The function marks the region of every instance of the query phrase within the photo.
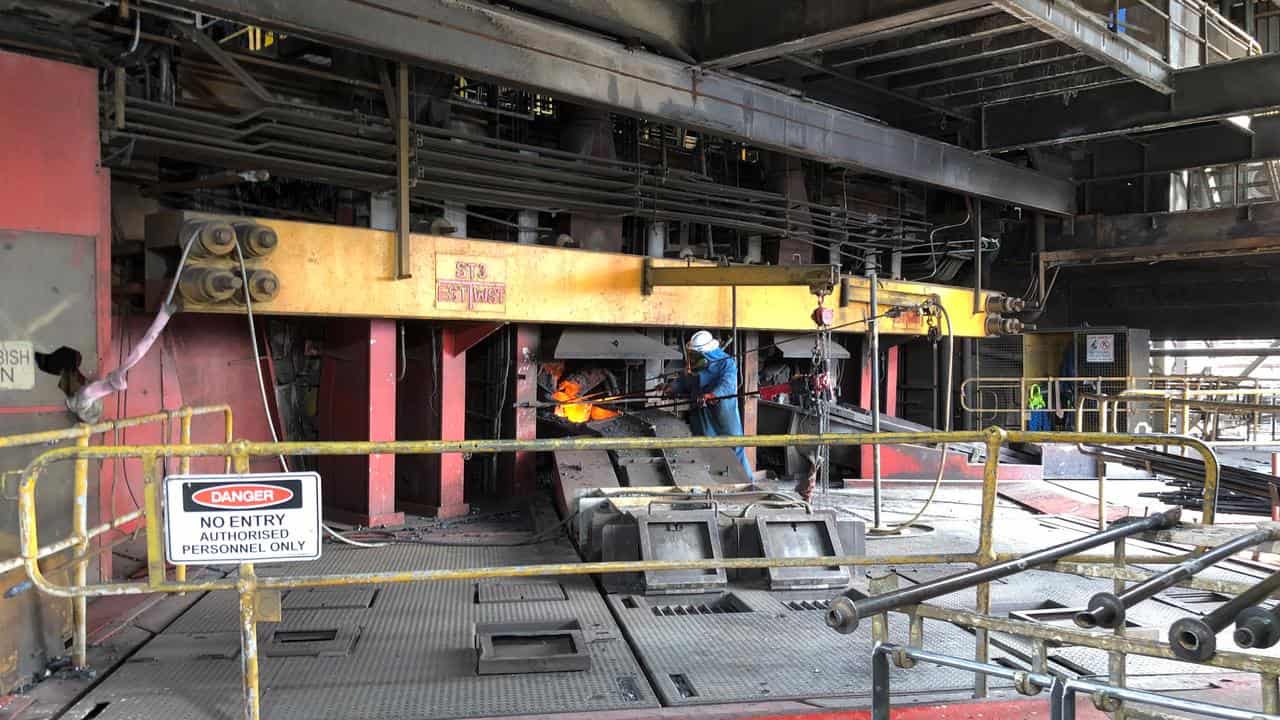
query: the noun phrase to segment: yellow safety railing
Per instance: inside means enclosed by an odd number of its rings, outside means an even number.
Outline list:
[[[1275,398],[1280,404],[1280,387],[1263,387],[1258,384],[1275,380],[1225,376],[1185,375],[1173,376],[1129,376],[970,377],[961,381],[959,402],[962,410],[981,418],[999,416],[1016,416],[1018,429],[1027,429],[1032,409],[1028,403],[1032,386],[1040,386],[1045,407],[1035,409],[1077,416],[1099,413],[1098,407],[1084,407],[1078,402],[1073,405],[1062,405],[1052,401],[1061,393],[1053,392],[1054,388],[1071,387],[1075,393],[1098,394],[1103,385],[1125,384],[1119,395],[1130,396],[1146,395],[1187,399]],[[1008,395],[1018,398],[1015,404],[1008,407],[982,405],[982,394]],[[1164,409],[1165,431],[1169,432],[1169,411]],[[1156,414],[1163,410],[1153,407],[1149,412]],[[1079,430],[1082,426],[1078,416],[1075,425]],[[1278,405],[1270,408],[1271,413],[1280,409]]]
[[[1091,402],[1095,404],[1092,410],[1098,414],[1101,432],[1105,432],[1110,428],[1118,428],[1121,419],[1120,413],[1132,405],[1159,405],[1163,420],[1163,433],[1172,433],[1176,407],[1179,414],[1179,434],[1190,434],[1192,410],[1201,412],[1205,418],[1205,441],[1212,446],[1249,446],[1265,444],[1257,439],[1262,417],[1280,415],[1280,404],[1234,402],[1211,399],[1228,394],[1242,394],[1246,396],[1280,398],[1280,389],[1261,388],[1238,390],[1184,392],[1182,396],[1172,396],[1164,392],[1149,390],[1127,390],[1118,394],[1083,393],[1077,399],[1075,418],[1077,431],[1082,430],[1084,414],[1091,409],[1086,406]],[[1253,418],[1246,428],[1247,438],[1240,440],[1218,440],[1219,419],[1225,415]]]
[[[28,573],[38,590],[57,597],[81,598],[166,592],[236,591],[239,596],[244,719],[257,720],[260,716],[257,622],[278,620],[279,596],[268,597],[286,589],[524,577],[701,569],[754,569],[784,567],[858,566],[918,564],[992,564],[1001,557],[994,550],[994,529],[1000,448],[1007,442],[1131,445],[1155,443],[1189,447],[1202,454],[1205,467],[1203,522],[1213,524],[1220,466],[1211,447],[1190,437],[1060,432],[1022,432],[992,428],[986,431],[659,438],[569,438],[530,440],[486,440],[370,442],[235,442],[214,444],[95,447],[76,446],[49,450],[32,461],[24,472],[19,494],[21,552]],[[459,569],[424,569],[332,575],[257,576],[253,563],[241,563],[237,577],[195,581],[169,580],[166,570],[161,509],[161,458],[230,457],[235,472],[248,473],[250,457],[391,454],[487,454],[526,451],[675,449],[679,448],[768,447],[887,444],[937,444],[981,442],[986,448],[977,548],[973,552],[892,556],[741,558],[677,561],[662,560],[564,563]],[[54,462],[117,458],[141,457],[145,478],[144,511],[148,574],[145,582],[57,585],[46,578],[39,565],[40,549],[37,539],[36,487],[44,470]],[[990,585],[977,586],[977,612],[983,616],[990,612]],[[1064,568],[1072,564],[1111,563],[1111,557],[1082,555],[1063,559]],[[984,662],[988,655],[987,629],[977,629],[975,657]],[[1183,558],[1154,555],[1128,558],[1129,563],[1170,563]],[[1118,573],[1129,568],[1109,568]]]
[[[144,510],[140,508],[93,527],[88,527],[88,457],[78,457],[75,461],[73,480],[72,529],[69,537],[35,548],[33,559],[26,554],[0,561],[0,576],[25,567],[30,562],[44,559],[73,548],[72,564],[75,586],[85,586],[87,579],[87,567],[93,555],[110,550],[111,544],[94,551],[90,551],[90,541],[108,532],[126,527],[144,517]],[[174,419],[178,420],[179,444],[190,444],[192,419],[196,417],[217,414],[223,415],[225,440],[230,443],[234,438],[234,423],[232,410],[227,404],[182,408],[90,424],[81,424],[66,428],[0,437],[0,450],[70,441],[76,441],[75,449],[86,449],[94,437],[152,424],[163,423],[164,437],[168,438]],[[87,659],[87,616],[85,596],[73,597],[73,632],[72,661],[76,668],[86,667]],[[190,457],[183,457],[180,466],[183,473],[190,471]],[[176,580],[185,581],[185,567],[178,566]],[[23,471],[9,471],[0,476],[3,481]],[[229,455],[225,464],[229,472],[231,460]]]

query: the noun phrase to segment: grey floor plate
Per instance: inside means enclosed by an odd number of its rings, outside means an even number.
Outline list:
[[[575,577],[512,581],[526,587],[478,589],[474,581],[382,586],[373,591],[349,590],[285,594],[283,623],[259,625],[264,714],[273,720],[304,719],[430,720],[444,718],[656,707],[658,703],[643,672],[590,578]],[[230,593],[211,593],[96,687],[64,717],[77,720],[96,711],[97,720],[173,718],[221,720],[239,717],[240,681],[235,596]],[[582,629],[592,661],[589,671],[485,676],[476,675],[474,625],[486,622],[553,621],[576,618]],[[567,545],[547,544],[532,547],[472,548],[402,545],[376,551],[327,545],[322,561],[260,568],[260,575],[296,573],[334,574],[394,568],[456,568],[573,561],[577,557]]]
[[[869,695],[871,690],[871,651],[870,622],[851,635],[840,635],[826,626],[822,609],[805,609],[804,597],[831,598],[832,593],[810,596],[751,590],[733,590],[740,611],[709,614],[668,614],[667,607],[682,605],[682,596],[649,597],[613,595],[609,598],[665,705],[672,705]],[[945,668],[922,666],[894,676],[895,693],[931,692],[973,688],[973,675]],[[932,650],[972,658],[974,650],[974,636],[950,625],[930,622],[925,624]],[[896,616],[891,624],[891,640],[905,644],[907,624],[903,616]]]

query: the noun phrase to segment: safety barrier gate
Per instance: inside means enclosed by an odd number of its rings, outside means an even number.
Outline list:
[[[1112,445],[1165,444],[1192,448],[1203,456],[1206,471],[1202,522],[1213,524],[1220,466],[1211,448],[1197,439],[1182,436],[1055,432],[1020,432],[992,428],[987,431],[660,438],[573,438],[530,440],[257,443],[241,441],[215,444],[56,448],[39,456],[26,467],[20,488],[21,554],[30,578],[41,591],[58,597],[83,598],[133,594],[235,591],[239,597],[244,719],[260,718],[257,622],[278,620],[279,592],[288,589],[499,578],[681,570],[924,564],[990,564],[1012,556],[996,554],[993,544],[1000,447],[1006,442],[1107,444]],[[984,442],[986,451],[977,548],[973,552],[869,557],[722,558],[709,560],[593,562],[456,569],[430,569],[333,575],[257,576],[253,563],[242,563],[235,577],[196,581],[167,578],[161,522],[161,458],[227,457],[235,472],[248,473],[250,457],[389,454],[487,454],[526,451],[671,449],[752,446],[765,447]],[[143,582],[56,585],[43,575],[38,562],[42,552],[37,541],[36,487],[44,469],[54,462],[141,457],[145,478],[144,509],[148,577]],[[975,629],[975,661],[987,661],[990,630],[1035,636],[1043,630],[1033,624],[992,617],[990,586],[978,585],[976,612],[964,613],[921,605],[914,616],[941,619]],[[1110,577],[1118,582],[1144,579],[1148,575],[1127,565],[1179,562],[1184,556],[1129,556],[1117,565],[1111,556],[1081,555],[1067,558],[1047,569],[1094,577]],[[1052,628],[1053,638],[1120,654],[1131,653],[1167,658],[1170,646],[1153,641]],[[1280,670],[1280,660],[1223,652],[1208,662],[1219,667],[1260,671],[1273,679]],[[1183,585],[1222,592],[1239,592],[1248,587],[1238,583],[1208,582],[1192,579]],[[922,632],[922,621],[912,620],[913,636]],[[77,485],[77,502],[83,502],[85,489]],[[985,683],[977,683],[976,691],[985,695]]]
[[[179,444],[190,444],[192,420],[196,417],[217,414],[223,415],[225,440],[232,443],[234,437],[234,422],[232,410],[228,405],[221,404],[178,409],[60,429],[0,437],[0,450],[49,444],[75,440],[77,449],[86,449],[94,437],[162,422],[163,437],[168,438],[175,417],[179,422]],[[34,558],[24,556],[0,561],[0,576],[72,548],[76,550],[70,564],[74,566],[75,586],[85,586],[88,563],[94,554],[110,550],[110,545],[91,552],[89,544],[91,540],[110,531],[120,529],[144,517],[143,509],[137,509],[92,528],[88,528],[88,457],[76,457],[73,482],[72,532],[68,537],[35,549]],[[72,662],[77,667],[85,667],[87,660],[87,615],[84,595],[73,597],[73,631]],[[186,580],[186,568],[180,565],[176,570],[176,581]],[[0,476],[0,485],[7,485],[8,477],[24,471],[9,471]],[[181,473],[189,472],[190,457],[181,459]]]

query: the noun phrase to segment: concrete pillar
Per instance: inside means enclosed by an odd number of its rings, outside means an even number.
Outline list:
[[[667,239],[667,222],[658,221],[650,223],[647,229],[646,236],[646,253],[647,257],[661,258],[665,256],[665,251]]]
[[[520,244],[537,244],[537,232],[536,228],[539,221],[539,212],[532,210],[520,210],[517,217],[517,222],[520,228],[517,232],[517,242]]]
[[[613,128],[610,112],[593,108],[562,106],[564,124],[560,137],[560,149],[566,151],[604,159],[617,159],[613,141]],[[586,213],[572,213],[570,221],[570,233],[580,248],[610,252],[620,252],[622,248],[622,218]]]
[[[803,165],[799,159],[778,153],[768,153],[767,158],[768,174],[766,180],[768,189],[785,196],[790,204],[804,203],[808,201]],[[777,264],[808,264],[813,262],[813,246],[807,242],[791,237],[780,237],[778,243]],[[812,216],[806,207],[793,207],[788,210],[789,228],[792,232],[802,232],[803,228],[796,224],[808,224]]]
[[[668,226],[666,222],[651,222],[647,229],[646,236],[646,253],[648,257],[660,258],[664,257],[667,238]],[[660,377],[664,370],[664,361],[660,359],[647,359],[644,363],[644,370],[645,376],[644,389],[654,389],[664,381]],[[666,332],[659,327],[645,331],[648,336],[662,342]]]
[[[369,224],[372,229],[396,231],[396,216],[397,212],[395,195],[391,193],[373,194],[370,199],[370,207]]]
[[[759,235],[749,235],[747,239],[747,250],[745,262],[757,264],[763,263],[763,238]]]
[[[457,203],[446,202],[444,204],[443,219],[456,228],[452,235],[455,237],[463,238],[467,237],[467,211],[465,205]]]

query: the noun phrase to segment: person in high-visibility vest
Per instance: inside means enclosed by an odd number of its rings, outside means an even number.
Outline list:
[[[1027,401],[1027,407],[1031,411],[1028,425],[1028,429],[1034,431],[1047,431],[1052,429],[1050,414],[1047,410],[1047,405],[1041,387],[1037,384],[1032,384],[1029,389],[1029,397]]]

